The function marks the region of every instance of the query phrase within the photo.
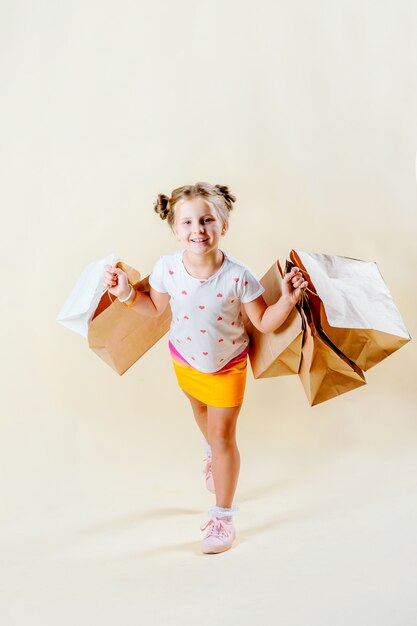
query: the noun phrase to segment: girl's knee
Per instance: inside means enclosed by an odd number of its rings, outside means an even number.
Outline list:
[[[215,430],[209,430],[209,435],[210,443],[212,450],[219,451],[229,450],[230,449],[236,447],[235,431],[232,432],[220,430]]]

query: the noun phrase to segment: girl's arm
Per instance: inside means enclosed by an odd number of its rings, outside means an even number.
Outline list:
[[[127,275],[121,268],[113,267],[110,265],[105,265],[104,270],[103,283],[110,293],[115,296],[124,301],[125,305],[130,307],[139,313],[148,316],[155,317],[161,315],[165,310],[168,304],[170,297],[168,293],[158,292],[149,285],[150,292],[139,292],[132,288],[128,281]]]
[[[147,316],[156,317],[163,313],[168,305],[170,297],[168,293],[158,292],[150,286],[150,292],[138,292],[137,296],[135,289],[129,299],[125,304],[139,313]],[[131,304],[135,299],[135,304]],[[126,296],[128,292],[124,295]]]
[[[282,281],[282,295],[275,304],[268,306],[262,295],[248,303],[243,303],[245,311],[253,325],[262,333],[272,332],[281,326],[284,322],[302,296],[302,291],[308,286],[308,282],[304,280],[301,272],[298,267],[294,266],[291,271],[285,274]]]
[[[268,333],[275,330],[284,323],[288,316],[295,306],[292,302],[282,295],[275,304],[268,306],[261,294],[258,298],[248,303],[243,304],[245,311],[253,325],[256,328],[263,333]]]

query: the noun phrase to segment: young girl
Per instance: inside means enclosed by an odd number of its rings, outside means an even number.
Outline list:
[[[233,503],[240,467],[240,456],[236,441],[236,423],[244,397],[249,339],[242,320],[241,304],[255,328],[265,333],[273,331],[283,323],[301,297],[302,291],[307,285],[299,269],[295,267],[283,277],[282,295],[275,304],[268,307],[262,295],[264,289],[248,267],[219,248],[220,241],[228,229],[230,212],[236,199],[227,187],[200,182],[175,189],[169,198],[160,193],[153,208],[169,226],[183,249],[159,258],[149,278],[150,292],[137,292],[128,282],[126,274],[120,269],[109,265],[105,266],[104,283],[110,293],[118,297],[121,302],[142,314],[158,317],[170,303],[172,318],[169,335],[169,346],[174,370],[180,387],[189,399],[195,419],[204,437],[206,456],[204,469],[207,488],[216,495],[216,505],[209,510],[209,519],[200,529],[208,531],[202,542],[202,553],[220,553],[230,548],[235,538],[233,516],[238,507]]]

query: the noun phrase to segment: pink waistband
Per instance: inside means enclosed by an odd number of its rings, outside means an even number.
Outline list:
[[[180,354],[170,340],[169,341],[169,347],[171,354],[173,357],[191,367],[194,367],[186,361]],[[240,353],[225,365],[224,367],[232,365],[236,362],[240,361],[243,356],[247,354],[249,348],[250,347],[246,346],[241,353]]]

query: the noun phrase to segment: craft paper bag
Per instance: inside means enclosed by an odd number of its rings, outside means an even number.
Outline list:
[[[249,351],[249,358],[254,378],[261,378],[293,374],[297,374],[300,366],[302,337],[302,323],[300,315],[296,309],[293,310],[283,324],[275,331],[268,333],[262,333],[253,326],[242,307],[242,314],[246,330],[250,338]],[[281,285],[282,281],[282,273],[279,262],[275,262],[262,278],[260,282],[265,289],[263,296],[268,306],[275,303],[282,295]]]
[[[127,307],[116,298],[111,302],[108,292],[102,296],[88,329],[88,339],[89,347],[112,368],[121,375],[128,369],[169,330],[171,319],[171,309],[169,305],[161,316],[153,317],[142,315],[132,308]],[[126,264],[120,262],[116,265],[126,272],[130,283],[141,292],[149,291],[149,276],[141,280],[138,272]]]
[[[120,259],[114,254],[110,254],[103,258],[92,262],[86,266],[69,296],[57,317],[56,321],[87,338],[89,324],[103,296],[106,292],[106,288],[103,283],[104,266],[108,264],[113,266]]]
[[[310,405],[313,406],[352,390],[367,383],[360,368],[343,354],[325,335],[320,329],[315,326],[311,314],[308,309],[308,298],[298,305],[303,321],[304,334],[303,338],[302,353],[299,375]]]
[[[309,283],[309,294],[315,322],[320,325],[326,334],[339,349],[362,369],[366,371],[400,348],[411,339],[399,312],[375,263],[341,256],[313,253],[291,250],[290,260],[303,271]]]

